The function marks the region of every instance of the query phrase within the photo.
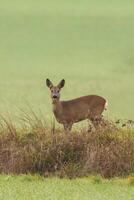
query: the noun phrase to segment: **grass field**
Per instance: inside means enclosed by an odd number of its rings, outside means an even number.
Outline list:
[[[108,99],[109,103],[109,110],[106,115],[110,118],[114,118],[118,117],[131,119],[133,116],[133,110],[131,106],[134,100],[134,81],[133,77],[134,73],[134,59],[133,55],[134,49],[134,42],[133,38],[134,32],[133,22],[134,18],[134,3],[132,0],[122,1],[121,0],[109,2],[105,0],[100,1],[74,0],[65,1],[61,0],[55,1],[47,1],[40,0],[36,2],[31,0],[18,1],[0,0],[0,25],[1,23],[0,33],[0,112],[5,114],[8,110],[14,117],[18,112],[18,108],[25,108],[28,103],[33,109],[38,111],[40,108],[46,119],[51,119],[51,106],[49,96],[49,92],[45,85],[45,78],[50,77],[56,84],[60,79],[65,78],[66,82],[66,86],[63,90],[62,95],[62,99],[68,99],[88,94],[97,94],[102,95]]]
[[[106,199],[113,200],[133,200],[134,192],[134,187],[128,184],[127,185],[127,181],[116,180],[110,181],[103,180],[103,181],[97,178],[95,179],[87,178],[71,180],[67,179],[59,179],[55,178],[45,179],[35,176],[5,176],[1,175],[0,178],[0,199],[3,200],[13,200],[25,200],[37,200],[35,199],[44,200],[60,200],[58,199],[65,200],[82,200],[80,199],[87,200],[108,200]],[[96,181],[99,180],[101,181]]]
[[[16,117],[21,115],[19,109],[27,110],[27,105],[31,105],[32,109],[38,114],[40,109],[46,120],[50,121],[52,119],[51,104],[49,92],[45,85],[45,79],[50,78],[56,83],[63,78],[67,81],[62,93],[62,99],[69,99],[88,94],[96,94],[101,95],[107,98],[109,103],[109,108],[106,117],[113,118],[132,119],[134,115],[132,107],[134,100],[134,42],[133,38],[134,32],[134,1],[130,0],[115,0],[111,1],[103,0],[96,0],[92,1],[84,0],[67,0],[69,1],[61,0],[52,1],[44,0],[25,0],[21,1],[15,0],[0,0],[0,114],[7,114],[8,111],[14,120]],[[32,199],[47,200],[103,200],[133,200],[134,194],[134,187],[128,184],[124,181],[116,180],[95,182],[87,178],[70,180],[66,179],[51,178],[45,179],[35,176],[12,176],[0,175],[0,200],[34,200]]]

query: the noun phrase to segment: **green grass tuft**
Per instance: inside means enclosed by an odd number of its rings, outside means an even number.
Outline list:
[[[133,185],[134,185],[134,175],[132,175],[128,177],[128,184]]]

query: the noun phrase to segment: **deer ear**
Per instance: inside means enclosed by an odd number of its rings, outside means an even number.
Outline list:
[[[52,82],[48,79],[46,79],[46,83],[47,87],[52,88],[50,87],[54,87],[53,86]]]
[[[60,89],[64,87],[65,83],[65,80],[63,78],[58,85],[58,86]]]

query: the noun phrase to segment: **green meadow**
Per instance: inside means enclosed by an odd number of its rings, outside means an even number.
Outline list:
[[[113,200],[133,200],[134,192],[134,187],[128,184],[127,185],[127,181],[120,180],[116,180],[110,181],[98,179],[87,178],[71,180],[67,179],[62,179],[54,178],[44,179],[40,177],[36,176],[2,176],[1,174],[0,179],[0,199],[3,200],[9,200],[13,199],[14,200],[38,200],[36,199],[43,200],[82,200],[80,199],[87,200],[108,200],[106,199]]]
[[[50,94],[48,89],[45,85],[45,80],[48,76],[56,85],[63,77],[67,82],[61,93],[61,98],[65,100],[89,94],[96,94],[101,95],[108,99],[109,104],[109,108],[106,114],[107,118],[113,118],[132,119],[134,114],[132,107],[134,99],[134,42],[133,38],[134,32],[134,2],[131,0],[116,1],[98,0],[93,1],[83,0],[84,1],[76,0],[59,0],[55,1],[41,0],[37,1],[33,0],[25,0],[21,1],[13,0],[0,0],[0,92],[0,113],[10,113],[12,117],[20,115],[19,109],[26,109],[30,105],[35,112],[41,111],[46,119],[51,120],[52,118]]]
[[[105,114],[106,117],[112,119],[133,119],[134,115],[133,105],[134,99],[134,0],[114,0],[110,1],[106,0],[82,0],[58,0],[54,1],[42,0],[0,0],[0,115],[10,115],[12,119],[18,120],[21,116],[21,110],[29,113],[29,106],[37,115],[41,112],[48,124],[52,121],[51,101],[49,91],[45,84],[46,78],[50,78],[56,85],[63,77],[67,82],[61,93],[61,99],[66,100],[89,94],[96,94],[104,96],[109,102],[108,110]],[[22,176],[0,175],[0,200],[45,200],[108,200],[133,200],[134,196],[134,187],[128,184],[124,181],[116,180],[111,181],[95,179],[85,178],[71,180],[67,179],[49,178],[43,178],[36,176]]]

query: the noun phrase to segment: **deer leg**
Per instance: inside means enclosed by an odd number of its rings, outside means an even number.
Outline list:
[[[93,124],[89,118],[88,123],[88,127],[87,132],[90,132],[94,131],[94,127]]]
[[[100,128],[101,127],[102,117],[103,116],[97,116],[93,118],[92,117],[91,121],[95,129],[96,130]]]
[[[65,124],[63,124],[65,132],[67,133],[71,131],[72,127],[73,124],[71,123],[67,124],[66,122]]]

